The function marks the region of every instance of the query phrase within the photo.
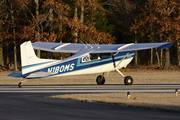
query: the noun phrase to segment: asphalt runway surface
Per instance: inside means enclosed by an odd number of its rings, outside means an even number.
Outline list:
[[[157,110],[153,110],[138,108],[126,107],[106,104],[100,103],[96,103],[90,102],[84,103],[80,101],[66,99],[48,98],[48,96],[55,95],[73,93],[85,93],[82,91],[86,91],[87,93],[102,92],[102,93],[107,92],[119,91],[120,92],[132,90],[136,91],[137,90],[149,90],[149,92],[156,90],[159,92],[161,92],[157,90],[162,90],[169,92],[174,91],[175,88],[180,90],[180,85],[173,84],[169,85],[165,84],[166,85],[134,85],[130,86],[120,85],[105,85],[101,86],[95,85],[64,85],[56,86],[58,85],[50,86],[38,86],[24,85],[21,89],[16,86],[0,86],[0,120],[47,120],[51,119],[56,120],[99,120],[107,120],[111,119],[116,120],[118,119],[129,120],[135,119],[140,120],[157,120],[161,119],[166,120],[180,120],[180,113],[164,111]]]

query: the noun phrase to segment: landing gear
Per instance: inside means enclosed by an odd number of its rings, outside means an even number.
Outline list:
[[[126,76],[124,79],[124,84],[127,85],[132,85],[133,83],[133,78],[130,76]]]
[[[102,85],[106,82],[105,81],[104,75],[99,75],[96,80],[96,81],[98,85]]]
[[[115,69],[116,71],[124,77],[124,84],[127,85],[132,85],[133,83],[133,78],[130,76],[125,76],[117,69]]]
[[[22,81],[18,84],[19,89],[20,88],[22,87],[22,82],[25,82],[29,80],[27,79],[26,79]]]
[[[19,88],[23,87],[22,86],[21,81],[18,85]]]
[[[124,78],[124,84],[127,85],[132,85],[133,83],[133,78],[130,76],[125,76],[117,69],[115,70],[119,72],[117,73],[120,73]],[[105,81],[104,72],[103,75],[99,75],[96,79],[97,84],[100,85],[104,85]]]

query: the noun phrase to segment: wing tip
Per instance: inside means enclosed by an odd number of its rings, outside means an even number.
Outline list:
[[[170,42],[166,42],[168,43],[165,43],[162,45],[158,47],[157,48],[161,50],[162,49],[168,48],[169,47],[173,45],[174,44]]]

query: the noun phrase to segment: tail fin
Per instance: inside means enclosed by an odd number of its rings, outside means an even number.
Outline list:
[[[21,61],[22,67],[30,65],[34,63],[35,64],[39,61],[37,57],[36,56],[30,41],[26,42],[23,42],[25,43],[21,44],[20,48],[21,50]]]
[[[44,66],[53,62],[53,61],[57,61],[56,60],[42,59],[38,58],[35,54],[34,49],[33,49],[31,41],[26,41],[28,42],[24,42],[23,45],[22,43],[20,47],[21,51],[21,60],[22,70],[22,74],[24,74],[40,69]]]

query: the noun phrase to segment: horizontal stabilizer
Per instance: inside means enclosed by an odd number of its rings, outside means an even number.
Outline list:
[[[7,76],[20,78],[21,76],[22,78],[22,72],[13,72],[8,75]]]
[[[25,78],[29,78],[27,79],[32,78],[30,79],[34,78],[38,78],[49,77],[53,75],[53,73],[45,72],[34,72],[36,73],[32,73]]]

